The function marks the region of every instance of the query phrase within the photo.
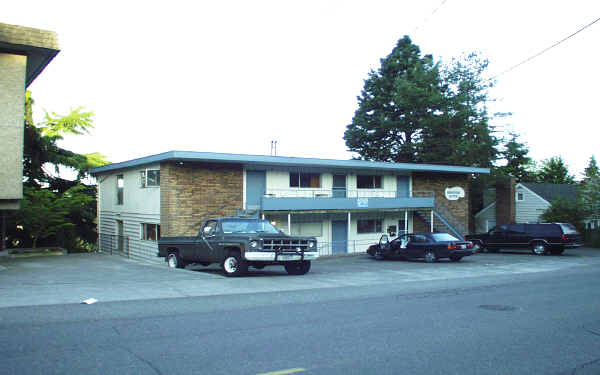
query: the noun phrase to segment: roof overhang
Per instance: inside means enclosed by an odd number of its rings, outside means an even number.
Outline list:
[[[359,160],[344,160],[309,158],[256,155],[234,154],[202,152],[184,151],[170,151],[164,153],[98,167],[91,170],[92,175],[96,175],[108,172],[126,169],[154,163],[169,162],[181,162],[235,164],[250,168],[316,168],[336,170],[362,170],[398,173],[407,172],[431,172],[465,174],[471,174],[475,173],[490,174],[489,168],[425,164],[378,162]]]
[[[27,56],[27,62],[25,82],[27,88],[59,52],[58,38],[55,32],[31,28],[15,25],[0,23],[0,53],[4,53]]]

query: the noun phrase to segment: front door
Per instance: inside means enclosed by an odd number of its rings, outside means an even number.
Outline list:
[[[183,256],[191,261],[201,262],[214,261],[220,260],[220,254],[218,254],[217,240],[220,231],[217,220],[208,220],[197,238],[195,249],[194,249],[192,254],[186,254]]]
[[[261,208],[262,199],[266,191],[266,176],[265,171],[246,171],[246,209],[251,210],[260,210]]]
[[[397,192],[396,197],[399,198],[408,198],[409,196],[409,177],[407,176],[397,176]]]
[[[336,198],[346,198],[346,175],[333,175],[333,197]]]
[[[332,253],[347,253],[347,237],[348,239],[347,221],[332,221]]]

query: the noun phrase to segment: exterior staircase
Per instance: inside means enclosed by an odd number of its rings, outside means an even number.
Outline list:
[[[462,235],[468,232],[464,223],[454,217],[448,208],[437,200],[435,200],[435,205],[433,211],[433,229],[437,232],[446,232],[451,234],[464,241],[464,236]],[[425,222],[430,228],[431,224],[431,210],[415,210],[415,215]]]

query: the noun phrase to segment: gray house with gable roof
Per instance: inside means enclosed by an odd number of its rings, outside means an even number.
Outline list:
[[[550,207],[553,201],[560,198],[573,203],[577,200],[577,185],[569,184],[517,183],[514,187],[514,196],[504,200],[508,204],[514,205],[514,217],[511,221],[517,223],[536,223],[541,221],[540,216],[546,209]],[[509,224],[497,222],[497,202],[495,189],[490,189],[489,193],[484,196],[484,208],[475,215],[475,229],[477,233],[486,232],[491,229],[497,224]]]

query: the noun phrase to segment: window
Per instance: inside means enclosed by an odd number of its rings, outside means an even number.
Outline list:
[[[357,220],[357,233],[361,234],[362,233],[381,233],[382,231],[382,220],[380,219],[367,219],[365,220]]]
[[[141,226],[141,239],[144,240],[152,241],[156,241],[161,238],[160,237],[160,225],[156,224],[142,223]]]
[[[117,205],[123,205],[124,195],[124,179],[123,175],[117,175]]]
[[[140,185],[142,188],[147,187],[159,187],[160,185],[160,170],[156,169],[145,169],[147,170],[140,171]]]
[[[318,237],[322,236],[322,222],[309,222],[295,223],[292,221],[291,229],[292,235],[305,236],[313,236]]]
[[[382,187],[382,181],[381,176],[367,175],[358,175],[357,178],[357,188],[360,189],[378,189]]]
[[[320,188],[320,174],[312,173],[302,173],[290,172],[290,187],[311,188]]]
[[[517,195],[517,201],[523,201],[524,199],[524,194],[522,192],[518,192]]]

